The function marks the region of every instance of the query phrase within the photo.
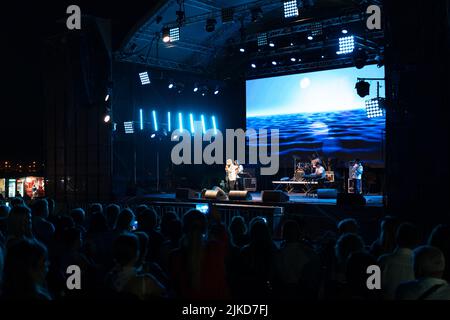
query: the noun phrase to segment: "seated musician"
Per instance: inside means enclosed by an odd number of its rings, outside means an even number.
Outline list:
[[[310,174],[304,177],[306,177],[315,180],[321,180],[326,178],[326,174],[325,169],[320,163],[321,162],[317,162],[315,165],[315,169],[314,173]]]

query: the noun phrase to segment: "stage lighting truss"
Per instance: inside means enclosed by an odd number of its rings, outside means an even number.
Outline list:
[[[284,17],[287,18],[295,17],[299,15],[297,0],[291,0],[289,1],[284,1]]]
[[[351,53],[353,52],[355,47],[355,43],[354,36],[348,36],[346,37],[340,37],[339,40],[339,51],[336,52],[338,55]]]
[[[127,121],[129,122],[124,122],[124,126],[125,134],[133,134],[134,132],[134,125],[132,121]]]
[[[139,73],[140,80],[142,85],[146,85],[151,83],[148,73],[149,72],[143,72]]]
[[[366,108],[367,117],[370,118],[382,117],[385,116],[384,99],[382,98],[373,98],[375,99],[366,100],[365,104]]]
[[[268,43],[268,38],[267,33],[261,33],[257,35],[257,46],[259,47],[266,46]]]
[[[170,28],[169,34],[170,40],[170,42],[180,41],[180,28],[178,27],[173,27],[175,28]]]

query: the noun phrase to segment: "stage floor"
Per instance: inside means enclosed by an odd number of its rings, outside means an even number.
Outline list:
[[[289,193],[289,203],[297,203],[317,205],[336,205],[336,199],[318,199],[317,197],[305,196],[305,194],[299,193]],[[366,206],[381,207],[383,206],[383,197],[380,195],[365,195],[366,202]],[[160,193],[156,194],[149,194],[145,197],[156,201],[176,200],[175,193]],[[261,192],[251,192],[252,198],[251,202],[261,202]]]

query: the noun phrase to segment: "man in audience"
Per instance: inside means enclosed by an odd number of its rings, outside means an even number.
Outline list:
[[[347,233],[358,234],[359,228],[358,224],[356,220],[352,218],[349,218],[342,220],[338,223],[337,227],[338,229],[338,234],[339,236],[344,234]]]
[[[54,225],[46,220],[48,218],[49,214],[48,204],[47,200],[43,199],[38,199],[31,205],[33,220],[33,233],[37,239],[43,242],[44,244],[49,245],[53,237],[55,230]]]
[[[396,297],[397,299],[406,300],[450,300],[450,287],[446,281],[442,278],[445,267],[445,259],[442,251],[437,248],[430,246],[421,246],[414,250],[414,269],[416,280],[410,281],[399,285],[397,290]]]
[[[382,283],[383,297],[388,300],[394,299],[398,285],[403,282],[414,280],[413,257],[413,250],[420,242],[419,230],[413,225],[409,223],[404,223],[399,226],[396,235],[396,244],[397,246],[394,252],[390,254],[382,255],[378,260],[378,265],[380,266],[382,273],[381,279]]]

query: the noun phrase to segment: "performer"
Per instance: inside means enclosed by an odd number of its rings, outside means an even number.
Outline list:
[[[321,162],[317,162],[315,165],[315,168],[314,173],[307,175],[305,175],[305,178],[307,178],[315,180],[324,179],[326,176],[325,168],[319,163]]]
[[[356,194],[361,194],[362,192],[362,182],[363,166],[360,160],[356,158],[352,167],[352,170],[351,179],[355,180],[354,181],[354,189]]]
[[[235,189],[237,174],[237,170],[238,168],[236,167],[231,159],[227,159],[225,169],[226,173],[226,177],[228,184],[228,188],[229,190],[233,190]]]
[[[243,190],[244,185],[243,184],[243,179],[242,175],[244,170],[242,165],[240,165],[238,160],[236,160],[235,159],[234,164],[236,168],[236,173],[237,173],[236,177],[237,185],[237,190]]]

